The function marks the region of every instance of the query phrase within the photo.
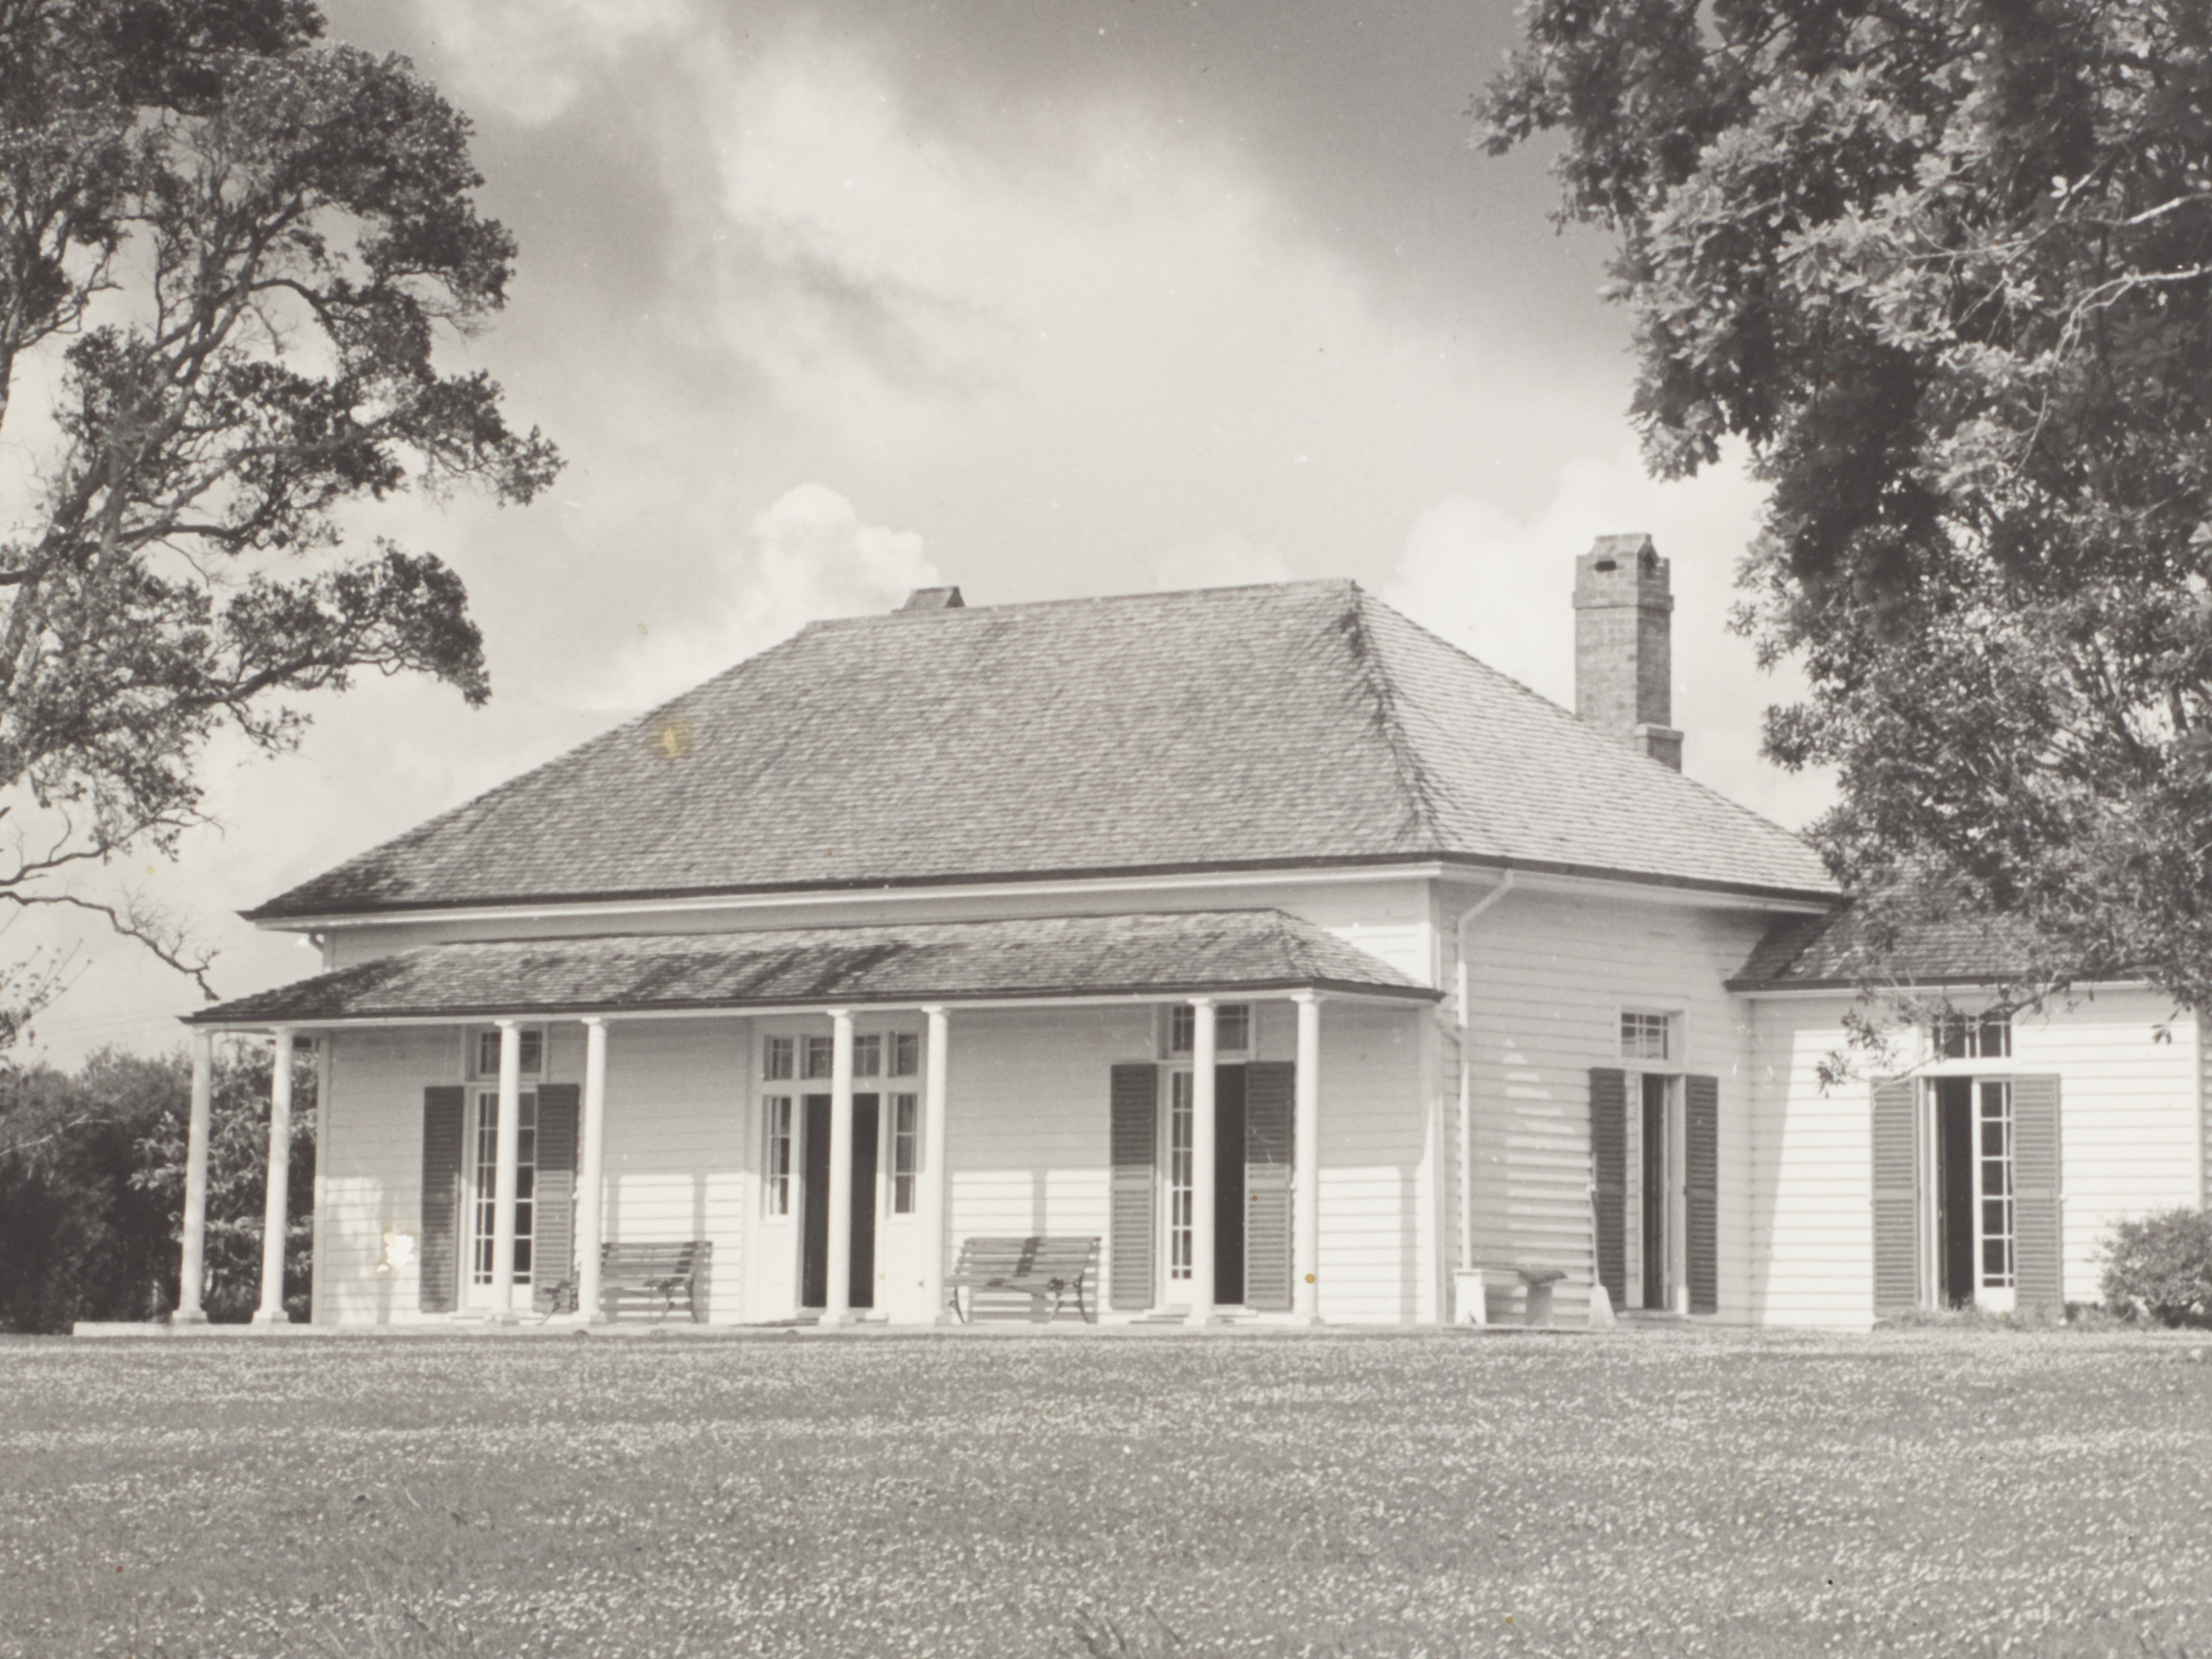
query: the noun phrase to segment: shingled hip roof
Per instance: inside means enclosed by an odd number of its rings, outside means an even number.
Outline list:
[[[690,934],[628,935],[427,945],[211,1007],[189,1017],[191,1025],[258,1026],[406,1019],[633,1013],[860,1004],[911,1006],[921,1003],[1324,990],[1434,1002],[1442,995],[1317,927],[1275,909],[1250,909]]]
[[[815,625],[666,705],[279,896],[248,915],[270,921],[470,906],[1441,859],[1802,896],[1834,892],[1817,857],[1797,837],[1597,732],[1342,581],[885,615]]]

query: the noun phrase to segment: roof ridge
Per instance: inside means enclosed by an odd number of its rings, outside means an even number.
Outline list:
[[[1362,592],[1360,596],[1364,604],[1377,607],[1435,642],[1592,736],[1603,738],[1571,710],[1480,659],[1447,637],[1431,629],[1377,597]],[[1778,823],[1677,768],[1663,767],[1691,787],[1741,816],[1797,841],[1809,848],[1813,845],[1805,835]],[[1631,754],[1638,752],[1622,745]]]
[[[1360,684],[1374,702],[1376,726],[1401,785],[1407,793],[1415,830],[1430,847],[1442,847],[1444,837],[1436,804],[1437,788],[1407,731],[1399,709],[1399,692],[1385,670],[1364,607],[1369,597],[1351,585],[1345,630]]]
[[[854,617],[818,618],[806,623],[793,638],[819,632],[902,621],[954,623],[994,613],[1029,612],[1060,608],[1115,605],[1175,600],[1210,599],[1255,593],[1332,589],[1359,592],[1358,581],[1351,578],[1327,577],[1120,593],[1067,596],[1053,599],[1013,601],[922,611],[900,610],[865,613]]]

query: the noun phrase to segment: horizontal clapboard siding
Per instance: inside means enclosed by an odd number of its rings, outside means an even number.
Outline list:
[[[2061,1088],[2058,1196],[2063,1297],[2086,1301],[2098,1295],[2099,1244],[2118,1218],[2198,1200],[2200,1139],[2198,1072],[2203,1061],[2193,1022],[2172,1020],[2171,1006],[2147,992],[2100,991],[2071,1005],[2015,1017],[2012,1057],[1985,1064],[1990,1076],[2056,1075]],[[1756,1201],[1767,1241],[1754,1300],[1761,1317],[1776,1323],[1862,1325],[1874,1317],[1871,1209],[1873,1200],[1870,1088],[1862,1080],[1823,1092],[1816,1069],[1825,1057],[1850,1052],[1844,1019],[1853,1000],[1844,994],[1832,999],[1756,1000],[1753,1059],[1755,1144],[1759,1147]]]
[[[331,1039],[331,1086],[339,1131],[318,1153],[318,1322],[345,1324],[404,1323],[420,1319],[422,1198],[424,1090],[458,1080],[459,1041],[455,1035],[426,1029],[379,1032],[345,1032]],[[392,1271],[379,1273],[388,1234],[394,1242]]]
[[[1750,1316],[1749,1100],[1744,1070],[1743,1005],[1725,990],[1765,925],[1758,916],[1516,890],[1471,924],[1469,944],[1474,1053],[1474,1241],[1477,1259],[1486,1263],[1536,1261],[1569,1268],[1555,1304],[1562,1323],[1583,1318],[1593,1275],[1589,1093],[1591,1069],[1620,1064],[1617,1012],[1621,1006],[1681,1012],[1687,1048],[1678,1066],[1718,1079],[1716,1294],[1723,1320]]]

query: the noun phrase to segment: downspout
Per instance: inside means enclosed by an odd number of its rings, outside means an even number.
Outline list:
[[[1459,1061],[1459,1125],[1461,1132],[1462,1215],[1460,1265],[1466,1269],[1474,1268],[1473,1178],[1474,1167],[1472,1112],[1472,1073],[1470,1037],[1471,989],[1468,956],[1468,926],[1515,889],[1516,872],[1508,866],[1496,886],[1459,916],[1456,925],[1455,994]]]

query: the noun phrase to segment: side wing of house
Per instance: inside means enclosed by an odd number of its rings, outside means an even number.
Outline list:
[[[2098,1297],[2100,1244],[2117,1219],[2205,1200],[2206,1058],[2200,1027],[2154,993],[2122,988],[2100,989],[2045,1010],[2027,1012],[1949,1046],[1906,1030],[1880,1079],[1850,1048],[1844,1018],[1858,1005],[1844,992],[1754,995],[1752,1066],[1752,1304],[1760,1322],[1860,1328],[1905,1309],[1973,1302],[1997,1311]],[[1823,1089],[1821,1066],[1835,1059],[1854,1060],[1860,1075]],[[1962,1011],[1976,1008],[1975,992],[1954,988],[1950,997]]]

